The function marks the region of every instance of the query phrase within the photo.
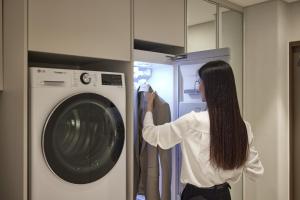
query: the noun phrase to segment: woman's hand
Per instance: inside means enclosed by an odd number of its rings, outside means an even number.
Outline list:
[[[153,110],[153,104],[155,97],[156,93],[154,92],[148,92],[146,93],[147,103],[147,111],[148,111],[152,112]]]

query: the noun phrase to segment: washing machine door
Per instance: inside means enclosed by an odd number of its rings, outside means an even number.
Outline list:
[[[58,104],[49,116],[45,124],[42,140],[42,146],[45,159],[50,169],[61,178],[66,181],[77,184],[84,184],[93,182],[105,176],[114,166],[117,162],[121,154],[123,148],[125,137],[124,124],[120,113],[114,104],[108,99],[100,95],[89,93],[82,93],[69,98]]]

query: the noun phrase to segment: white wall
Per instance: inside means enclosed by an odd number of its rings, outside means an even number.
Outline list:
[[[245,59],[244,90],[244,116],[252,125],[255,137],[255,144],[260,154],[261,159],[265,168],[265,173],[263,177],[255,183],[245,179],[244,189],[245,200],[289,200],[289,125],[288,83],[287,36],[287,9],[286,4],[280,1],[270,1],[265,3],[252,6],[245,9]]]
[[[290,135],[289,132],[289,76],[288,53],[288,44],[287,40],[288,32],[288,11],[287,5],[284,1],[279,1],[277,5],[278,15],[278,52],[278,71],[279,69],[278,78],[278,90],[279,98],[277,99],[278,113],[278,128],[279,132],[278,139],[278,180],[277,187],[280,188],[278,192],[278,199],[289,199],[290,197],[289,191],[290,187],[290,179],[289,175],[290,173],[289,154],[290,156],[289,147],[290,147],[289,140]]]
[[[216,25],[215,21],[209,21],[211,22],[207,22],[194,25],[188,27],[187,34],[187,52],[191,52],[207,50],[216,48]]]

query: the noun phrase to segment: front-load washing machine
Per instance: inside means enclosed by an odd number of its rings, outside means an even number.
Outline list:
[[[92,71],[57,69],[30,67],[30,126],[29,149],[29,177],[30,183],[29,190],[30,200],[126,200],[126,148],[125,125],[125,85],[124,74],[118,73]]]

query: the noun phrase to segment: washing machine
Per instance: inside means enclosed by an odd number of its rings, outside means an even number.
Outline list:
[[[30,67],[30,112],[29,163],[29,194],[31,200],[126,200],[126,156],[125,109],[126,103],[124,74],[105,72],[46,68]]]

